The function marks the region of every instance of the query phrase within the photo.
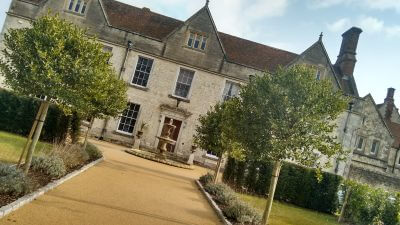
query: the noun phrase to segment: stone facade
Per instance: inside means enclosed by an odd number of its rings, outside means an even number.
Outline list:
[[[91,135],[108,140],[132,145],[142,124],[148,124],[141,140],[141,148],[154,149],[159,144],[156,136],[160,135],[164,123],[172,119],[181,127],[175,137],[177,144],[171,150],[178,155],[186,158],[191,152],[197,119],[218,101],[222,101],[225,88],[230,83],[243,84],[248,81],[250,75],[261,75],[265,70],[273,71],[279,66],[289,66],[297,64],[305,64],[315,66],[318,79],[330,79],[335,89],[340,89],[353,98],[353,105],[349,110],[341,115],[337,122],[338,126],[336,136],[350,155],[346,161],[333,161],[333,166],[328,171],[369,183],[371,176],[383,176],[380,183],[386,183],[386,177],[394,176],[389,168],[396,155],[392,144],[395,138],[382,116],[386,106],[378,108],[370,95],[363,98],[359,97],[353,75],[358,38],[361,32],[360,28],[351,28],[343,34],[343,41],[337,62],[332,64],[323,45],[322,36],[311,46],[302,53],[297,54],[267,46],[222,33],[217,30],[207,5],[185,21],[181,21],[154,13],[150,9],[131,6],[111,0],[97,0],[81,1],[86,6],[80,5],[75,9],[77,1],[72,0],[13,0],[3,28],[1,38],[9,28],[19,28],[29,26],[29,22],[49,11],[53,12],[81,27],[88,29],[88,35],[96,35],[113,55],[110,61],[119,76],[129,85],[128,96],[130,102],[141,106],[136,113],[135,122],[128,122],[135,127],[131,132],[119,132],[120,118],[113,118],[106,120],[95,120]],[[132,82],[140,58],[152,61],[147,85],[137,85]],[[182,69],[194,74],[187,97],[178,97],[175,92],[177,80]],[[201,40],[207,40],[204,49],[189,46],[188,41],[193,35]],[[206,151],[196,151],[195,161],[203,164],[208,156],[204,157]],[[379,150],[372,155],[370,150],[374,140],[380,141]],[[361,150],[355,150],[360,136],[365,138],[365,144]],[[397,111],[393,114],[393,121],[400,122],[400,117]],[[400,173],[400,166],[395,166],[396,173]],[[5,48],[0,38],[0,49]]]

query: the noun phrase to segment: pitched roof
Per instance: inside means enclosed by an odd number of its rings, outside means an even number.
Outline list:
[[[113,0],[102,0],[110,25],[123,30],[140,34],[156,39],[161,40],[167,36],[175,29],[183,24],[185,22],[179,20],[155,13],[146,8],[142,9]],[[244,39],[220,32],[218,32],[220,38],[226,53],[227,59],[228,61],[254,68],[261,70],[266,70],[273,71],[280,65],[285,66],[297,57],[297,54],[271,47]]]

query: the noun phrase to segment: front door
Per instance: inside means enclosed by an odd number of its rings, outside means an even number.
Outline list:
[[[178,138],[182,124],[182,121],[170,118],[169,117],[165,117],[164,122],[164,124],[169,124],[172,119],[172,124],[176,126],[175,130],[174,131],[170,136],[170,138],[177,142]],[[168,152],[174,153],[176,147],[176,143],[174,144],[167,144],[167,148]],[[158,145],[158,149],[160,146],[160,142]]]

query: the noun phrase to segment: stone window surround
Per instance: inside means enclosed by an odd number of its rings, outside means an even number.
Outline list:
[[[374,138],[370,144],[369,153],[371,155],[378,155],[379,151],[380,153],[381,147],[381,141],[377,139]],[[377,142],[377,147],[376,145],[375,149],[376,147],[375,152],[372,152],[373,143],[376,142]]]
[[[356,141],[355,144],[355,149],[359,152],[363,152],[365,151],[366,143],[368,139],[366,136],[361,135],[357,135]],[[361,137],[363,140],[362,148],[360,148],[362,149],[358,148],[359,141]]]
[[[82,5],[80,7],[79,12],[75,12],[74,9],[76,4],[74,1],[73,9],[71,10],[69,10],[69,5],[71,0],[65,0],[65,4],[64,11],[70,14],[71,14],[82,17],[86,17],[88,10],[90,6],[91,0],[82,0]],[[86,1],[86,6],[84,14],[80,13],[82,9],[84,1],[85,3]],[[78,0],[74,0],[76,1]]]
[[[150,78],[153,76],[154,68],[155,68],[156,60],[152,57],[146,56],[142,54],[137,54],[139,55],[135,56],[136,60],[136,63],[133,70],[132,76],[130,77],[129,84],[132,87],[136,88],[140,90],[147,91],[149,90],[149,84],[151,80]],[[144,86],[138,85],[133,83],[133,79],[135,75],[137,64],[139,61],[140,57],[147,59],[153,60],[153,62],[149,75],[148,81],[146,86]]]
[[[186,37],[183,46],[188,49],[194,50],[199,52],[204,53],[207,48],[207,46],[209,42],[209,37],[206,33],[197,31],[189,28],[187,31]],[[202,37],[202,39],[200,40],[198,48],[195,48],[194,45],[195,40],[197,35],[201,35]],[[194,34],[195,36],[195,38],[193,40],[192,46],[189,46],[188,43],[191,34]],[[203,49],[201,49],[202,44],[203,42],[203,38],[206,38],[205,48]]]
[[[226,85],[228,82],[236,84],[239,86],[239,91],[240,93],[240,89],[241,83],[228,79],[224,79],[224,82],[222,87],[220,97],[221,95],[221,100],[224,101],[224,92]]]
[[[116,127],[114,131],[114,133],[119,134],[124,136],[133,137],[135,136],[137,129],[137,123],[135,124],[133,132],[131,133],[126,132],[118,130],[119,124],[120,126],[121,116],[119,116],[119,118],[117,120]],[[141,113],[143,108],[142,104],[140,104],[134,101],[128,100],[129,103],[135,104],[140,106],[136,120],[136,122],[139,121]]]
[[[191,97],[195,82],[196,82],[196,77],[197,71],[187,67],[182,66],[178,66],[177,72],[176,75],[175,81],[173,84],[172,90],[171,93],[173,94],[169,94],[168,97],[180,100],[184,102],[185,102],[189,103]],[[182,69],[194,72],[193,77],[190,88],[188,94],[186,98],[179,96],[175,95],[175,91],[177,83],[181,69]]]

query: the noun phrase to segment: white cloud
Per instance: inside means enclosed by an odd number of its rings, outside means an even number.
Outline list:
[[[385,30],[386,33],[389,38],[400,38],[400,25],[395,25],[393,26],[387,27]]]
[[[351,22],[350,19],[346,18],[342,18],[332,23],[328,24],[327,25],[328,30],[332,32],[341,32],[347,29],[351,26]]]
[[[382,31],[384,28],[384,21],[378,19],[374,17],[364,17],[364,16],[359,19],[359,25],[365,32],[370,33],[374,33]]]
[[[352,1],[353,0],[311,0],[309,4],[309,7],[314,9],[325,8],[340,4]]]
[[[387,10],[394,9],[400,12],[400,1],[398,0],[365,0],[368,7],[372,9]]]

